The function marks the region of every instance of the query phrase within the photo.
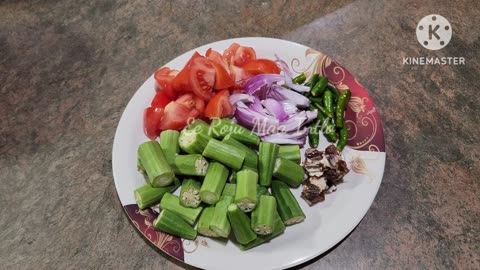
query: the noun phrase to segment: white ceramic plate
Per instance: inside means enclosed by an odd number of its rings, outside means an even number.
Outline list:
[[[114,179],[119,198],[128,216],[137,229],[150,241],[167,254],[196,267],[211,269],[281,269],[294,266],[320,255],[338,243],[352,231],[364,216],[371,205],[380,186],[384,170],[385,160],[383,131],[377,111],[367,92],[349,72],[333,60],[318,51],[299,44],[288,41],[268,38],[237,38],[208,44],[187,52],[164,65],[179,70],[196,50],[203,55],[209,47],[221,52],[234,42],[254,48],[258,58],[274,59],[275,54],[285,61],[295,72],[320,73],[327,77],[340,90],[348,88],[352,91],[352,97],[349,103],[346,116],[349,132],[349,140],[343,154],[351,171],[345,178],[345,182],[337,187],[337,191],[327,196],[325,201],[310,208],[300,196],[301,187],[293,191],[307,217],[304,222],[287,228],[284,234],[261,246],[243,252],[231,241],[222,241],[200,236],[194,241],[185,240],[153,230],[152,224],[156,214],[150,210],[140,211],[134,201],[133,190],[144,184],[144,179],[136,168],[136,153],[138,145],[148,139],[143,132],[143,111],[150,103],[155,93],[153,76],[147,79],[130,100],[118,124],[113,146],[112,157]],[[323,148],[328,144],[322,135],[319,148]]]

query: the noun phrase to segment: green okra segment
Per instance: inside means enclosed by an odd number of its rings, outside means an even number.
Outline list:
[[[237,173],[237,183],[235,197],[234,201],[242,211],[246,212],[250,212],[255,208],[257,201],[257,194],[258,174],[251,170],[243,170],[238,172]]]
[[[282,158],[276,158],[275,165],[273,171],[273,176],[286,183],[291,186],[296,187],[300,185],[304,178],[305,173],[303,167],[289,160]]]
[[[176,196],[170,193],[166,193],[163,197],[160,202],[160,208],[164,210],[168,210],[182,217],[185,221],[191,225],[193,225],[200,214],[203,208],[202,207],[192,208],[186,207],[181,205],[179,197]]]
[[[236,184],[230,183],[226,183],[223,190],[221,194],[223,196],[230,196],[234,197],[236,192]]]
[[[236,172],[233,170],[232,170],[228,178],[228,182],[234,184],[236,184]]]
[[[233,138],[231,134],[227,134],[223,139],[222,142],[235,147],[245,152],[245,157],[243,166],[246,166],[255,170],[257,170],[258,162],[258,156],[256,152],[247,146],[245,145]]]
[[[228,238],[231,230],[231,226],[228,220],[227,213],[228,206],[232,203],[234,197],[230,196],[221,196],[220,200],[215,204],[214,213],[212,220],[210,224],[210,229],[216,233],[219,237]]]
[[[135,200],[139,208],[142,210],[155,204],[159,202],[164,195],[164,194],[168,192],[172,192],[177,186],[174,184],[171,185],[166,187],[158,188],[153,187],[149,184],[147,184],[143,186],[136,189],[135,188],[134,194]]]
[[[208,134],[210,127],[207,123],[200,119],[195,119],[185,128],[191,131],[195,131],[198,133],[203,133],[208,135]]]
[[[179,175],[200,176],[205,176],[208,168],[208,162],[202,155],[198,154],[191,154],[187,155],[176,155],[174,163],[174,170],[175,174]]]
[[[175,177],[174,172],[170,165],[169,165],[161,148],[157,141],[148,141],[140,145],[138,149],[138,157],[142,165],[145,170],[149,180],[150,184],[154,187],[164,187],[170,185],[173,181]]]
[[[274,220],[274,214],[276,210],[276,201],[274,197],[266,195],[261,195],[259,199],[258,203],[256,207],[253,211],[251,217],[251,226],[253,230],[254,230],[256,234],[265,235],[271,234],[273,230]]]
[[[257,201],[258,201],[261,195],[268,195],[268,191],[266,187],[261,186],[257,184]]]
[[[200,128],[196,128],[190,129],[189,128],[181,130],[178,142],[180,148],[185,152],[191,154],[201,154],[207,145],[210,138],[207,134],[208,131],[205,131]]]
[[[231,134],[232,138],[233,138],[245,144],[252,145],[258,145],[261,139],[255,134],[246,128],[236,124],[232,122],[228,119],[214,119],[211,124],[210,134],[209,135],[215,138],[219,139],[223,139],[226,135]]]
[[[257,238],[256,234],[251,228],[250,224],[250,220],[246,214],[235,204],[230,204],[227,209],[228,217],[229,220],[236,239],[239,243],[245,245],[251,242]]]
[[[202,201],[208,204],[215,204],[219,199],[222,191],[226,183],[229,171],[225,166],[220,163],[216,162],[211,162],[208,169],[202,185],[200,189],[200,197]]]
[[[275,209],[274,218],[274,223],[272,233],[267,235],[257,235],[257,238],[253,241],[247,244],[244,244],[240,245],[240,249],[243,251],[253,248],[271,240],[272,239],[278,236],[284,232],[286,227],[277,211]]]
[[[159,143],[161,147],[167,161],[169,165],[173,167],[176,155],[178,154],[180,150],[179,148],[178,141],[180,133],[176,130],[165,130],[160,133],[160,141]]]
[[[200,197],[200,193],[201,183],[192,179],[187,179],[183,180],[182,185],[180,191],[180,204],[185,207],[196,208],[199,206],[201,202]]]
[[[301,162],[301,154],[299,145],[280,145],[279,148],[277,156],[278,157],[284,158],[292,161],[298,164]]]
[[[164,232],[168,233],[172,235],[187,239],[194,240],[197,235],[197,231],[189,224],[185,221],[178,215],[172,211],[168,210],[162,210],[157,218],[154,222],[153,225],[155,229]]]
[[[274,167],[276,157],[279,151],[279,145],[268,142],[261,142],[259,146],[259,184],[263,186],[269,186],[271,182],[273,169]]]
[[[205,208],[202,212],[198,222],[197,229],[198,233],[205,236],[212,237],[218,237],[217,233],[210,229],[210,225],[214,215],[215,210],[214,206],[210,206]]]
[[[284,183],[280,181],[274,180],[271,187],[272,191],[272,195],[275,197],[277,205],[277,209],[285,225],[290,225],[295,224],[301,222],[305,219],[305,215],[294,196],[291,192],[288,186]]]
[[[203,152],[203,156],[210,158],[219,162],[230,168],[235,170],[239,170],[242,166],[245,158],[245,152],[238,148],[227,144],[222,142],[215,139],[210,139],[208,143]]]

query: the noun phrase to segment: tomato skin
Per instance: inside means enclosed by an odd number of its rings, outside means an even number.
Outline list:
[[[223,52],[223,56],[225,60],[226,60],[228,64],[232,64],[233,63],[233,59],[235,56],[236,52],[240,46],[240,45],[236,43],[233,43]]]
[[[173,73],[177,71],[175,70],[171,70],[171,69],[167,67],[163,67],[155,72],[154,74],[154,78],[156,82],[156,91],[159,92],[165,92],[167,96],[171,99],[175,98],[175,92],[172,87],[173,79],[174,81],[175,76],[169,74],[175,74]]]
[[[159,125],[159,130],[169,130],[167,129],[179,130],[185,127],[187,123],[189,118],[190,110],[186,106],[175,101],[171,101],[165,108],[164,111],[164,115]]]
[[[144,124],[143,122],[145,136],[146,135],[150,140],[155,140],[159,135],[161,131],[159,127],[164,115],[164,109],[160,108],[149,107],[144,110]]]
[[[171,99],[170,99],[165,91],[161,91],[157,92],[153,99],[151,103],[151,107],[157,108],[161,108],[161,109],[165,108],[166,105],[171,102]]]
[[[189,81],[189,77],[190,69],[194,59],[201,57],[203,57],[197,52],[195,52],[189,60],[184,67],[176,76],[172,83],[172,87],[175,91],[180,92],[191,92],[191,89]]]
[[[281,69],[280,69],[276,63],[270,60],[266,59],[256,59],[248,62],[242,66],[243,69],[248,72],[255,75],[260,74],[266,73],[271,74],[280,74]]]
[[[213,98],[209,101],[205,110],[205,116],[211,118],[221,118],[229,116],[233,114],[234,110],[233,106],[230,104],[229,97],[230,95],[228,90],[222,90],[212,97]]]
[[[217,63],[213,62],[212,63],[212,64],[215,70],[215,81],[214,88],[217,89],[222,89],[232,87],[234,86],[234,82],[232,78],[230,73],[223,67]]]
[[[206,56],[212,62],[216,63],[220,65],[226,70],[228,71],[229,67],[228,63],[225,57],[224,57],[218,52],[210,48],[206,51],[205,57]]]
[[[205,100],[209,100],[212,96],[212,92],[215,82],[215,70],[211,62],[207,58],[203,57],[199,57],[194,59],[191,66],[189,80],[191,89],[195,95]]]
[[[247,79],[253,76],[253,75],[244,70],[243,68],[235,66],[236,65],[230,65],[230,70],[233,81],[234,79],[235,84],[234,88],[242,88],[246,82],[246,78]]]
[[[233,64],[237,66],[242,66],[250,61],[255,60],[256,58],[256,54],[253,48],[249,47],[240,46],[235,53],[234,60]]]

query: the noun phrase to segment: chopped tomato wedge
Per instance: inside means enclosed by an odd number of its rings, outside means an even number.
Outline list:
[[[276,63],[270,60],[266,59],[256,59],[248,62],[242,66],[243,69],[248,72],[255,75],[264,73],[275,74],[279,74],[281,70]]]
[[[161,108],[161,109],[165,108],[166,105],[171,102],[171,99],[170,99],[165,91],[160,91],[158,92],[157,92],[151,103],[151,106],[155,108]]]
[[[189,119],[190,115],[190,110],[186,106],[175,101],[171,101],[165,108],[164,111],[164,115],[159,125],[159,130],[169,130],[167,129],[179,130],[185,127]]]
[[[230,96],[228,90],[222,90],[212,97],[213,98],[209,101],[205,110],[205,116],[211,118],[221,118],[229,116],[233,114],[234,110],[232,105],[230,104],[229,97]]]
[[[235,54],[233,64],[237,66],[242,66],[250,61],[255,60],[256,58],[256,54],[253,48],[249,47],[240,46],[236,51]]]
[[[152,140],[155,140],[159,135],[161,130],[160,130],[159,126],[161,122],[164,115],[164,109],[160,108],[149,107],[145,109],[144,114],[144,132],[147,137]]]
[[[184,67],[178,74],[173,81],[172,86],[175,91],[180,92],[187,92],[191,91],[191,89],[189,81],[189,77],[190,69],[192,65],[194,59],[201,57],[203,57],[197,52],[195,52]]]
[[[226,59],[218,52],[210,48],[206,51],[206,52],[205,56],[210,60],[222,66],[224,69],[228,71],[228,63]]]
[[[171,98],[175,98],[175,92],[172,87],[172,84],[174,79],[178,72],[167,67],[163,67],[155,72],[154,74],[154,78],[156,82],[156,88],[157,92],[165,92],[168,97]]]
[[[243,69],[243,68],[235,66],[236,65],[230,65],[230,70],[233,81],[234,79],[235,84],[235,88],[241,88],[246,83],[246,79],[247,79],[253,76],[253,75]]]
[[[199,57],[194,59],[190,68],[189,79],[190,86],[194,94],[201,98],[205,100],[209,100],[212,96],[212,92],[215,82],[215,70],[210,60],[204,57]]]
[[[223,52],[223,56],[225,60],[226,60],[228,64],[232,64],[233,63],[233,59],[235,56],[236,52],[240,46],[240,45],[236,43],[233,43]]]
[[[229,72],[223,67],[217,63],[213,62],[212,63],[212,64],[215,70],[215,81],[214,88],[217,89],[221,89],[228,88],[234,86],[234,82]]]

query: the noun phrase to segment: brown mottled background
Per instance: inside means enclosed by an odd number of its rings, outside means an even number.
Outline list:
[[[366,0],[314,1],[110,1],[2,1],[0,6],[0,269],[178,269],[186,267],[169,260],[149,247],[130,224],[117,199],[111,172],[111,149],[116,126],[127,102],[144,80],[157,68],[181,53],[207,43],[228,38],[246,36],[264,36],[292,40],[325,52],[348,68],[369,90],[382,116],[387,148],[387,161],[384,179],[376,200],[362,222],[350,236],[327,254],[302,265],[306,269],[480,269],[480,145],[478,141],[480,116],[480,4],[479,0],[461,1],[370,1]],[[429,51],[420,46],[415,37],[415,25],[424,16],[433,13],[444,15],[453,26],[453,39],[447,47],[438,51]],[[462,56],[466,58],[466,66],[404,66],[401,61],[404,56]]]

